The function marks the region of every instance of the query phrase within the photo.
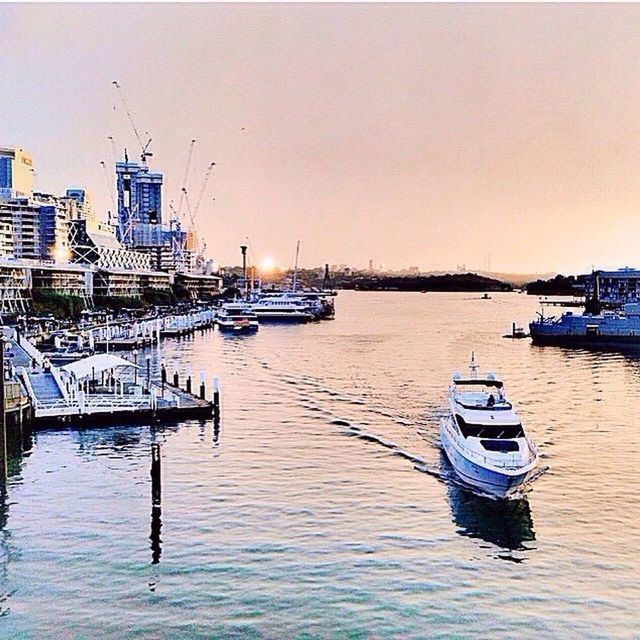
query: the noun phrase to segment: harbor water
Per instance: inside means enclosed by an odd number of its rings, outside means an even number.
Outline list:
[[[36,433],[32,452],[13,464],[0,507],[0,638],[112,638],[347,639],[390,638],[640,638],[640,508],[637,491],[640,438],[636,407],[640,389],[640,353],[603,353],[532,346],[529,340],[504,339],[514,321],[523,326],[536,315],[537,299],[516,293],[494,294],[486,301],[478,294],[340,292],[335,321],[296,326],[262,326],[255,335],[225,336],[214,330],[162,342],[160,355],[152,348],[154,368],[164,358],[168,370],[206,372],[208,395],[215,374],[222,382],[222,426],[192,420],[172,425],[45,430]],[[448,384],[454,369],[466,369],[472,349],[482,368],[498,372],[540,452],[543,471],[519,499],[501,502],[471,494],[456,484],[438,443],[438,418],[443,414]],[[162,444],[162,508],[152,510],[150,474],[152,440]]]

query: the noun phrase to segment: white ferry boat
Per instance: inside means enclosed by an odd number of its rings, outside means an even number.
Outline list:
[[[506,497],[513,493],[531,478],[538,463],[538,455],[535,445],[526,432],[512,406],[505,395],[503,382],[491,373],[482,378],[478,378],[478,367],[472,354],[471,375],[465,379],[459,372],[453,375],[448,398],[450,415],[441,420],[440,429],[442,446],[456,473],[465,484],[498,497]]]
[[[258,319],[256,315],[249,304],[242,302],[232,302],[223,304],[218,311],[217,318],[218,327],[221,332],[234,333],[249,333],[257,331],[259,327]]]
[[[261,297],[250,306],[260,322],[293,323],[306,323],[315,319],[314,315],[308,304],[298,298],[285,294],[280,295]]]

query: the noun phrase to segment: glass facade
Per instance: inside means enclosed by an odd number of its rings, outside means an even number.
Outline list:
[[[8,156],[0,156],[0,197],[8,199],[12,197],[13,182],[12,177],[13,173],[12,168],[13,162],[13,158]]]
[[[161,173],[150,172],[148,167],[132,162],[116,163],[118,202],[118,215],[122,236],[126,235],[128,227],[134,228],[138,224],[160,225],[162,221],[162,189],[163,177]]]

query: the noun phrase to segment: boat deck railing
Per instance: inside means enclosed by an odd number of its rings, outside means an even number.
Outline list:
[[[453,427],[447,430],[450,435],[455,441],[457,446],[464,451],[465,456],[482,462],[486,464],[488,463],[496,467],[508,469],[516,469],[528,464],[536,457],[537,453],[535,446],[530,443],[526,438],[529,456],[524,465],[519,454],[515,454],[507,455],[500,452],[501,458],[499,459],[493,457],[484,455],[467,446],[464,440]],[[442,420],[448,420],[451,424],[451,418],[442,418]]]
[[[131,411],[150,410],[152,405],[150,396],[129,397],[102,394],[73,400],[60,399],[47,401],[39,401],[35,409],[35,414],[37,418],[66,416],[70,415],[104,413],[119,411]]]

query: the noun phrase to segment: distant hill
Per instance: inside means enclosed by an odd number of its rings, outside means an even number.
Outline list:
[[[516,288],[522,288],[529,283],[536,280],[546,280],[554,277],[556,274],[553,272],[538,274],[499,273],[478,271],[478,275],[482,275],[486,277],[494,278],[510,284]]]
[[[527,294],[532,295],[537,295],[580,296],[584,295],[585,276],[564,276],[560,274],[546,280],[539,279],[526,285]]]
[[[458,292],[511,291],[513,288],[511,284],[495,279],[472,273],[451,274],[424,276],[358,276],[350,278],[336,278],[335,283],[339,288],[366,291],[403,291]]]

